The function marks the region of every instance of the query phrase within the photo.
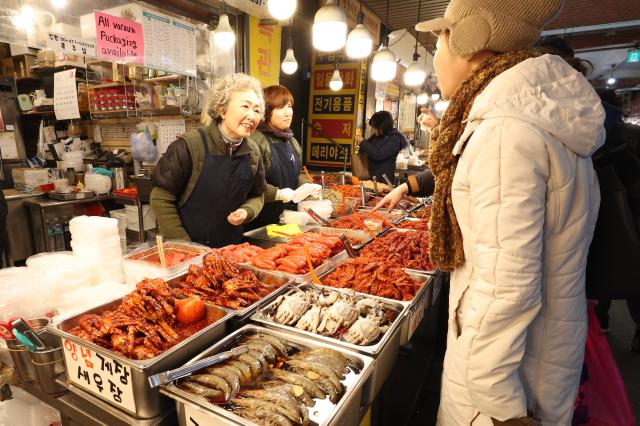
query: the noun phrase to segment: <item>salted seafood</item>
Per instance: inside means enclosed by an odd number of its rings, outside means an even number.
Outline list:
[[[351,326],[343,336],[343,337],[347,342],[357,344],[362,344],[362,342],[366,342],[377,339],[388,327],[380,324],[378,317],[361,317]]]
[[[429,271],[436,269],[429,258],[429,233],[424,231],[398,231],[387,233],[369,244],[362,250],[361,256],[371,257],[379,259],[384,259],[410,269]]]
[[[359,318],[369,316],[378,318],[378,325],[388,325],[387,313],[391,318],[394,314],[380,302],[373,299],[335,291],[321,290],[313,287],[302,290],[297,290],[293,293],[281,296],[270,305],[260,311],[259,314],[280,324],[291,326],[306,331],[344,340],[343,335]],[[373,332],[365,334],[365,336],[373,336],[369,339],[361,338],[357,339],[353,338],[351,343],[357,341],[359,345],[368,345],[374,343],[387,329],[382,327],[377,335]]]

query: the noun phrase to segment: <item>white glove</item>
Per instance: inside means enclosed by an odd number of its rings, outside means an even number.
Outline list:
[[[292,197],[292,201],[295,203],[298,203],[303,200],[310,196],[317,196],[315,197],[321,196],[322,186],[317,184],[305,183],[296,189]]]
[[[275,198],[276,201],[290,202],[295,192],[293,189],[288,188],[278,189]]]

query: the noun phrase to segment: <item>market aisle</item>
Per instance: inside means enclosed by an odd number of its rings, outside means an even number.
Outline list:
[[[634,330],[634,324],[631,320],[625,300],[617,300],[612,302],[610,313],[610,331],[608,335],[608,340],[617,362],[622,376],[627,388],[628,395],[633,408],[636,419],[640,420],[640,354],[630,351],[629,346],[633,336]]]

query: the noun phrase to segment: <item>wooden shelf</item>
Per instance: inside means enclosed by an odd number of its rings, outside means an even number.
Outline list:
[[[37,111],[23,112],[22,115],[25,116],[53,116],[55,115],[55,111],[53,110],[49,111]]]

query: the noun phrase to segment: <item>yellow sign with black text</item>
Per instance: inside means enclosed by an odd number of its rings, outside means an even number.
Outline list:
[[[260,25],[260,19],[250,15],[249,20],[249,74],[259,79],[263,87],[267,87],[279,83],[280,60],[281,38],[281,27],[273,25]]]

